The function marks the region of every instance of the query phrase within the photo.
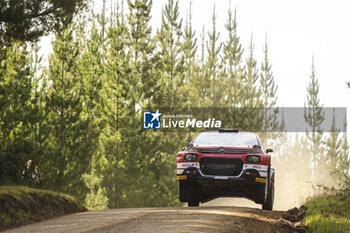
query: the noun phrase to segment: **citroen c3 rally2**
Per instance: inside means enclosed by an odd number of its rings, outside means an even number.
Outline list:
[[[183,151],[178,153],[177,158],[177,179],[179,182],[179,197],[181,202],[188,202],[188,206],[199,206],[200,202],[206,202],[219,197],[243,197],[262,205],[262,209],[272,210],[274,198],[274,170],[271,166],[271,157],[267,154],[273,150],[268,148],[264,151],[259,138],[255,133],[245,132],[240,132],[235,129],[220,129],[219,131],[203,132],[196,136],[192,141]]]

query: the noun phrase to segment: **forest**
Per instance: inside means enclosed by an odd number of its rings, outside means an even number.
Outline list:
[[[195,31],[192,26],[192,11],[190,7],[185,18],[180,18],[178,0],[169,0],[162,10],[161,26],[154,31],[150,23],[152,0],[126,0],[110,6],[104,1],[102,13],[97,14],[87,7],[72,16],[60,21],[61,27],[51,26],[50,21],[35,22],[54,32],[53,50],[46,65],[39,53],[37,39],[46,32],[22,29],[25,33],[21,36],[9,34],[12,24],[0,17],[0,96],[0,185],[24,185],[66,193],[75,196],[87,206],[96,209],[159,206],[179,206],[176,176],[176,153],[189,143],[199,130],[189,132],[157,130],[144,130],[142,126],[143,110],[154,111],[161,108],[192,107],[203,109],[218,108],[230,108],[237,110],[232,116],[232,127],[248,130],[252,127],[259,134],[263,144],[274,149],[273,164],[277,170],[277,192],[282,197],[293,191],[304,197],[308,195],[303,192],[316,192],[322,183],[323,188],[345,189],[350,187],[350,169],[349,144],[346,132],[342,132],[333,125],[331,132],[323,132],[320,126],[324,120],[322,101],[319,97],[319,84],[315,66],[310,54],[310,71],[305,102],[299,105],[305,106],[304,121],[313,128],[310,132],[291,134],[283,130],[283,125],[277,124],[273,115],[269,116],[254,113],[255,109],[277,107],[277,88],[269,55],[268,39],[263,46],[264,57],[260,61],[256,59],[254,40],[241,42],[237,29],[238,25],[237,12],[234,8],[228,9],[225,26],[228,40],[220,43],[216,22],[217,13],[213,7],[212,22],[208,30]],[[26,177],[29,159],[40,176],[40,183]],[[246,114],[238,114],[240,109],[251,109],[251,117],[247,123]],[[111,7],[107,15],[106,7]],[[246,48],[241,44],[250,44]]]

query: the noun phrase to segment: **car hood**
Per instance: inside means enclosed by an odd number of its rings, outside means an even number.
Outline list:
[[[200,148],[217,149],[221,148],[230,149],[245,149],[250,150],[255,148],[249,146],[233,145],[195,145],[192,147],[190,148]]]

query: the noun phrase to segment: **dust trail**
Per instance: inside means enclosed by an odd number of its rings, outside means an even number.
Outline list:
[[[209,202],[201,204],[201,206],[229,206],[242,207],[261,208],[261,205],[257,204],[254,203],[254,202],[244,198],[218,198]]]
[[[321,188],[316,187],[320,185],[330,188],[334,186],[338,183],[335,176],[331,175],[331,168],[324,159],[319,158],[316,161],[318,169],[314,168],[315,164],[313,157],[307,149],[306,151],[306,142],[303,138],[303,134],[288,133],[286,140],[278,144],[275,142],[269,143],[275,152],[271,153],[272,168],[275,168],[275,193],[274,210],[287,210],[294,207],[300,207],[308,198],[321,193],[325,191]],[[258,208],[262,206],[243,198],[219,198],[202,205],[205,206],[236,206]]]
[[[292,208],[301,206],[308,198],[325,192],[323,188],[317,187],[320,185],[324,187],[334,187],[337,182],[337,178],[333,175],[331,175],[332,167],[327,165],[326,156],[326,150],[324,149],[322,156],[315,160],[306,147],[307,142],[302,138],[304,134],[298,135],[289,132],[287,141],[285,141],[284,145],[278,149],[278,145],[276,152],[271,155],[272,161],[272,165],[275,169],[275,209],[280,210],[286,210]],[[317,168],[314,167],[317,162]]]
[[[299,207],[310,197],[316,194],[318,192],[315,188],[317,181],[311,179],[313,170],[306,168],[307,161],[304,161],[303,155],[298,152],[290,151],[290,155],[286,155],[282,158],[276,158],[272,154],[272,165],[275,169],[275,193],[274,210],[287,210],[294,207]],[[235,206],[242,207],[261,208],[261,205],[244,198],[219,198],[203,204],[203,206]],[[327,180],[324,181],[323,184],[329,183],[333,183],[332,178],[334,177],[328,176]],[[325,174],[330,172],[325,170]]]
[[[298,207],[304,203],[307,199],[315,194],[315,190],[313,187],[312,182],[310,178],[310,171],[308,170],[302,171],[303,164],[286,164],[282,162],[275,162],[274,166],[276,171],[275,176],[275,196],[274,209],[279,210],[287,210],[294,207]]]

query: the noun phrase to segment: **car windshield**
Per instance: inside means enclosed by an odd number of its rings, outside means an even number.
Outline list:
[[[250,146],[259,145],[256,135],[250,133],[248,134],[242,133],[236,134],[238,133],[202,133],[193,141],[193,145],[220,145],[241,146]]]

